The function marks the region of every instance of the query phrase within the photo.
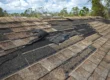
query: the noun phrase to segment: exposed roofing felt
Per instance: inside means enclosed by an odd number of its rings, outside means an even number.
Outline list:
[[[110,80],[110,21],[99,17],[76,18],[55,19],[47,20],[42,20],[34,18],[16,18],[2,17],[4,18],[0,18],[0,80]]]

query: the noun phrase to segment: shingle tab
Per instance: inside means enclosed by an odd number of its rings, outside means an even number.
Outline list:
[[[33,73],[36,80],[45,75],[45,74],[49,71],[45,69],[42,65],[38,63],[39,64],[32,65],[34,66],[29,67],[30,72],[32,72]],[[31,79],[31,78],[30,77],[30,79]],[[32,77],[32,79],[33,79],[33,78]]]
[[[82,67],[90,73],[92,73],[92,71],[98,66],[92,62],[93,61],[88,60],[87,61],[86,60],[82,66]]]
[[[8,78],[4,80],[23,80],[22,77],[21,77],[17,74],[14,75],[9,77],[10,78]]]
[[[90,73],[86,71],[86,70],[81,67],[79,67],[79,68],[75,70],[75,71],[70,74],[70,75],[76,79],[77,80],[87,80],[87,79],[90,74]]]

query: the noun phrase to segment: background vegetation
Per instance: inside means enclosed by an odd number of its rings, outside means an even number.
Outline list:
[[[70,12],[68,12],[66,7],[64,8],[59,12],[50,12],[47,10],[42,9],[44,8],[40,8],[41,10],[40,11],[34,10],[31,9],[33,8],[30,8],[26,10],[22,13],[13,13],[11,14],[6,12],[8,11],[6,11],[1,8],[0,9],[0,17],[7,16],[21,16],[25,17],[23,16],[28,17],[37,17],[37,18],[45,16],[57,16],[66,17],[81,16],[100,16],[106,18],[110,18],[110,0],[87,0],[90,1],[92,3],[92,7],[90,11],[89,8],[85,7],[84,7],[81,9],[80,9],[77,7],[73,7]],[[102,1],[104,1],[104,4],[102,4]]]

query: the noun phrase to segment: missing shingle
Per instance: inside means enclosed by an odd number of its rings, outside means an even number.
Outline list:
[[[4,35],[0,33],[0,41],[4,41],[9,39]]]
[[[2,33],[9,33],[13,31],[9,28],[1,28],[0,31],[0,33],[4,34]]]
[[[80,25],[76,25],[75,30],[81,34],[85,37],[89,36],[97,32],[88,24],[82,24]]]

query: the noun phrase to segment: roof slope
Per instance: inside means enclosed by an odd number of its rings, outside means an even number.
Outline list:
[[[110,78],[110,22],[101,18],[97,18],[90,17],[86,18],[73,18],[61,19],[43,20],[39,20],[35,18],[0,18],[0,79],[5,80],[109,80]],[[40,29],[48,33],[48,35],[39,39],[39,33],[35,32],[39,29]],[[41,34],[40,37],[41,38]]]

